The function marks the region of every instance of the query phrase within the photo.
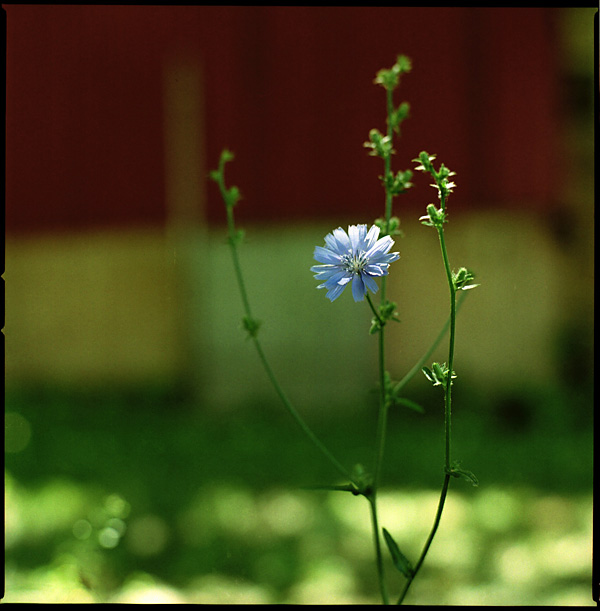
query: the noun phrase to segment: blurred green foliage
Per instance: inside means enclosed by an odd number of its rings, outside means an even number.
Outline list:
[[[222,414],[190,404],[184,393],[171,388],[90,390],[40,388],[6,393],[6,602],[144,601],[167,602],[378,602],[366,503],[346,493],[308,490],[311,485],[339,483],[337,476],[298,432],[293,422],[275,402],[239,405]],[[456,386],[455,456],[479,477],[479,489],[455,481],[430,564],[407,604],[566,604],[587,604],[590,598],[592,445],[591,396],[566,390],[516,389],[491,397],[475,389]],[[443,419],[436,396],[428,390],[413,398],[426,408],[424,415],[400,408],[391,413],[382,499],[383,524],[411,557],[416,558],[432,521],[442,472]],[[311,418],[311,424],[344,464],[371,463],[375,430],[376,393],[366,396],[366,409],[349,406],[347,417],[329,415],[326,405]]]

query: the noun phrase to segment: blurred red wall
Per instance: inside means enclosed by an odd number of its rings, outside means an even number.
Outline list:
[[[7,5],[6,233],[88,229],[98,227],[161,224],[165,221],[163,70],[165,59],[176,53],[194,59],[203,69],[207,167],[198,169],[205,174],[217,165],[221,148],[234,150],[237,160],[228,167],[228,177],[241,188],[245,200],[238,210],[243,221],[288,221],[321,218],[369,222],[382,211],[381,160],[369,157],[362,145],[372,127],[385,130],[385,93],[372,82],[378,69],[391,66],[400,52],[413,59],[413,72],[405,76],[396,102],[409,101],[412,110],[397,147],[394,169],[412,168],[411,159],[425,149],[458,173],[450,210],[471,210],[486,204],[550,206],[559,180],[560,99],[554,23],[558,9],[476,8],[201,7],[91,5]],[[419,212],[435,195],[426,177],[418,177],[418,190],[400,197],[398,213]],[[215,185],[208,185],[207,218],[212,224],[223,221],[223,212]]]

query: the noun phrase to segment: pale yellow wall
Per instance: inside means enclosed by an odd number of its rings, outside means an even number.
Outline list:
[[[39,381],[88,384],[149,383],[190,377],[212,405],[224,406],[272,393],[251,345],[241,329],[242,310],[225,237],[220,231],[197,235],[192,246],[179,243],[160,231],[110,232],[8,240],[6,246],[6,378],[8,386]],[[586,316],[592,329],[592,266],[579,259],[576,277],[571,268],[572,255],[558,249],[545,224],[532,215],[489,212],[457,218],[448,224],[447,239],[452,265],[473,267],[482,285],[471,292],[458,318],[456,370],[490,389],[521,380],[540,382],[555,375],[554,334],[568,318]],[[310,269],[313,248],[331,228],[311,225],[287,229],[249,228],[241,253],[255,316],[263,321],[261,335],[266,351],[289,394],[320,410],[324,404],[354,402],[359,392],[363,398],[376,381],[376,340],[367,333],[371,316],[366,303],[355,304],[348,290],[332,304],[316,288]],[[390,296],[398,302],[402,323],[391,325],[387,344],[390,371],[398,379],[424,351],[448,315],[448,297],[435,231],[409,219],[403,223],[406,236],[396,242],[402,258],[391,267]],[[445,360],[445,344],[435,357]]]
[[[586,316],[591,329],[593,284],[591,260],[579,259],[577,279],[569,268],[570,254],[560,250],[544,217],[525,213],[491,210],[452,219],[447,226],[446,238],[451,266],[456,269],[463,265],[473,270],[480,286],[470,291],[458,317],[456,343],[456,370],[468,374],[472,382],[495,388],[505,384],[534,383],[554,379],[556,372],[556,346],[557,334],[565,322],[581,315]],[[448,315],[449,297],[436,231],[409,220],[405,225],[406,237],[399,242],[404,255],[395,271],[392,296],[399,304],[403,324],[390,326],[392,356],[401,370],[418,359],[425,349],[424,336],[434,338]],[[433,357],[441,361],[447,361],[447,340]]]
[[[174,300],[175,289],[172,256],[166,249],[164,239],[155,231],[105,232],[68,235],[51,235],[18,239],[9,237],[6,242],[6,386],[37,381],[64,383],[128,383],[154,377],[172,376],[177,366],[180,352],[176,337],[177,315]]]

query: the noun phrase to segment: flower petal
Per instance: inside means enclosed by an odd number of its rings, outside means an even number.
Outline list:
[[[396,253],[388,253],[383,255],[379,257],[377,257],[378,262],[384,263],[388,264],[395,261],[399,259],[400,257],[399,253],[395,252]]]
[[[373,225],[369,230],[366,237],[365,242],[365,250],[369,251],[376,242],[377,242],[380,231],[380,229],[377,225]]]
[[[326,296],[332,302],[342,293],[346,285],[341,285],[339,284],[329,290]]]
[[[400,257],[399,253],[380,253],[373,256],[369,257],[369,263],[387,265],[392,262],[398,260]]]
[[[377,293],[379,287],[378,286],[374,279],[367,274],[363,274],[362,276],[362,280],[367,288],[373,293]]]
[[[358,274],[353,277],[352,283],[352,293],[355,301],[357,302],[363,300],[366,292],[365,286],[361,277],[362,276]]]
[[[344,231],[340,227],[340,229],[326,235],[325,237],[325,241],[327,248],[337,254],[342,255],[346,254],[348,252],[349,246],[348,238]],[[335,235],[339,230],[342,235],[339,235],[339,239]]]
[[[367,232],[367,224],[360,224],[358,225],[351,225],[348,229],[348,233],[352,249],[353,254],[355,254],[359,251],[364,250],[364,242]]]
[[[352,278],[351,274],[344,270],[342,270],[332,275],[323,283],[326,288],[329,289],[338,284],[343,285],[347,284]]]
[[[367,265],[364,270],[365,275],[368,275],[377,277],[387,275],[387,268],[388,268],[387,264],[377,264],[373,263]]]
[[[316,246],[314,253],[314,258],[318,261],[322,263],[335,265],[340,264],[341,260],[341,256],[328,249],[320,246]]]
[[[330,278],[339,271],[338,269],[332,266],[329,270],[325,270],[317,273],[313,276],[317,280],[326,280]]]
[[[323,265],[314,265],[310,267],[310,271],[315,272],[322,272],[328,270],[342,269],[341,268],[341,266],[337,265],[325,264],[321,264]]]
[[[351,245],[350,240],[346,232],[340,227],[339,227],[332,232],[335,239],[338,245],[336,252],[339,252],[341,254],[345,254],[351,250]]]
[[[376,225],[369,227],[365,224],[348,225],[348,232],[339,227],[325,236],[325,246],[316,246],[314,252],[314,257],[321,265],[313,265],[310,269],[314,274],[315,279],[321,282],[317,288],[327,288],[327,297],[332,301],[339,297],[347,284],[351,283],[354,301],[362,301],[369,290],[375,294],[379,288],[375,279],[388,274],[389,264],[400,257],[399,253],[389,253],[394,241],[390,236],[380,237],[380,228]]]
[[[365,254],[367,258],[375,257],[379,255],[387,253],[393,245],[394,243],[393,239],[389,235],[383,237],[378,240],[369,248]]]

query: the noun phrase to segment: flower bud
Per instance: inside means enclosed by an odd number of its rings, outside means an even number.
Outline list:
[[[429,217],[434,225],[436,225],[438,221],[438,210],[435,206],[434,204],[429,204],[427,207],[427,212]]]

